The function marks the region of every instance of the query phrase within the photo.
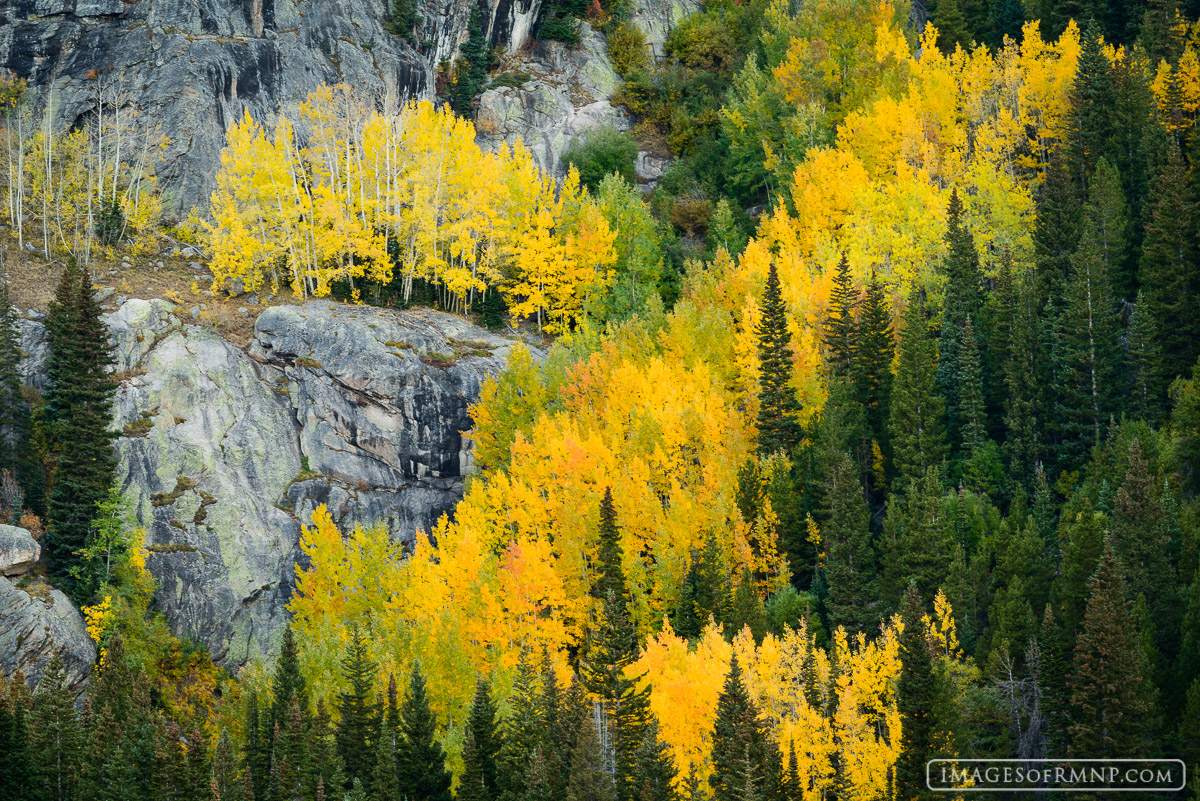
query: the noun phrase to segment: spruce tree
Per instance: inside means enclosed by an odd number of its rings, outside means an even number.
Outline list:
[[[496,796],[485,788],[483,774],[483,767],[474,730],[469,726],[465,729],[462,754],[463,768],[460,775],[458,789],[455,795],[456,801],[492,801]]]
[[[962,330],[962,341],[959,359],[959,373],[956,381],[959,392],[959,420],[961,428],[962,455],[967,458],[975,454],[978,449],[982,447],[987,437],[987,424],[980,358],[973,320],[968,316]]]
[[[871,438],[887,453],[887,426],[893,378],[892,371],[896,344],[886,287],[873,268],[869,276],[860,310],[853,334],[854,342],[852,364],[852,374],[859,402],[865,410]]]
[[[285,627],[281,649],[276,661],[272,684],[272,702],[270,724],[272,731],[275,724],[287,720],[294,701],[298,707],[307,727],[309,712],[309,702],[306,684],[300,671],[299,654],[293,630],[290,624]]]
[[[615,784],[612,772],[613,768],[603,749],[597,725],[604,726],[604,716],[598,709],[594,712],[590,710],[578,720],[578,729],[571,762],[571,772],[566,801],[616,801]]]
[[[901,334],[896,380],[893,386],[889,422],[895,472],[898,477],[893,486],[906,487],[911,481],[921,478],[929,468],[940,465],[947,454],[943,424],[945,405],[935,386],[937,359],[934,346],[929,337],[923,303],[914,293],[905,314],[905,327]]]
[[[959,0],[939,0],[934,11],[932,22],[938,32],[938,46],[945,54],[952,54],[957,47],[969,49],[973,40],[969,24],[964,14]]]
[[[734,653],[722,693],[719,697],[712,739],[711,761],[712,769],[709,781],[714,801],[745,801],[748,788],[754,787],[760,799],[773,798],[782,780],[780,759],[777,747],[769,736],[763,723],[757,706],[750,697],[742,677],[741,669]]]
[[[823,326],[823,337],[827,355],[828,374],[848,379],[851,374],[851,367],[855,353],[855,310],[858,305],[858,293],[854,286],[846,256],[843,252],[835,271],[828,308]]]
[[[340,717],[337,728],[337,750],[346,771],[345,778],[348,784],[358,780],[365,787],[370,785],[376,757],[375,743],[380,731],[380,705],[375,699],[375,680],[378,667],[369,654],[368,645],[359,628],[354,626],[345,654],[341,662],[342,670],[348,689],[339,694],[337,704]]]
[[[790,383],[792,375],[792,351],[786,311],[776,267],[771,263],[763,300],[761,318],[756,327],[760,368],[759,385],[759,408],[757,422],[757,449],[762,456],[782,451],[789,456],[801,440],[801,430],[798,418],[800,404]]]
[[[1167,658],[1173,657],[1180,643],[1177,637],[1181,596],[1174,568],[1170,561],[1166,516],[1160,500],[1157,484],[1142,453],[1139,440],[1135,438],[1130,442],[1128,469],[1124,480],[1117,492],[1112,517],[1111,541],[1116,555],[1120,560],[1131,597],[1145,596],[1157,631],[1156,643],[1160,652]]]
[[[437,738],[437,722],[429,705],[425,680],[419,665],[414,665],[407,695],[400,709],[398,754],[400,795],[412,801],[450,801],[451,774],[445,769],[445,755]]]
[[[618,799],[625,801],[631,798],[636,749],[641,743],[649,717],[649,688],[638,688],[640,677],[627,676],[627,668],[636,662],[640,653],[637,631],[629,617],[626,606],[626,584],[621,564],[622,558],[619,535],[610,493],[606,493],[601,509],[601,536],[600,561],[603,572],[595,584],[604,591],[599,619],[590,639],[588,651],[580,663],[581,679],[589,691],[599,698],[612,726],[614,735]]]
[[[1151,192],[1151,212],[1146,224],[1140,268],[1139,283],[1144,290],[1148,311],[1158,327],[1158,346],[1162,371],[1156,389],[1156,397],[1164,397],[1171,381],[1190,370],[1200,352],[1200,313],[1197,309],[1194,275],[1197,267],[1195,243],[1195,203],[1182,156],[1175,144],[1170,144],[1166,161],[1159,170]]]
[[[502,735],[496,761],[499,797],[503,801],[520,801],[524,795],[525,780],[535,750],[540,746],[545,728],[541,716],[543,709],[539,699],[540,689],[540,677],[532,661],[528,649],[523,649],[519,659],[512,692],[509,698],[510,713],[501,726]]]
[[[1157,327],[1152,317],[1143,291],[1139,290],[1130,313],[1126,337],[1127,342],[1125,368],[1130,389],[1129,412],[1132,417],[1153,422],[1161,415],[1161,403],[1157,393],[1160,370]]]
[[[47,549],[53,571],[73,590],[77,584],[69,570],[77,561],[76,553],[83,548],[99,502],[105,498],[115,481],[115,463],[111,433],[112,402],[116,387],[106,370],[114,362],[113,349],[94,294],[89,270],[65,270],[47,330],[51,348],[48,376],[50,398],[47,405],[57,457],[49,503],[50,530]]]
[[[1113,413],[1119,377],[1119,324],[1105,266],[1100,256],[1093,230],[1089,224],[1072,261],[1071,274],[1066,289],[1064,313],[1060,319],[1060,365],[1061,393],[1057,415],[1059,434],[1059,465],[1064,469],[1075,469],[1082,465],[1091,448],[1099,444],[1102,430]]]
[[[20,799],[25,798],[29,779],[29,764],[27,718],[28,713],[27,696],[28,691],[23,674],[17,669],[10,682],[0,675],[0,797]]]
[[[30,763],[25,767],[29,772],[29,782],[36,798],[66,801],[73,795],[79,774],[83,743],[80,722],[75,709],[74,697],[67,684],[64,665],[60,657],[55,656],[51,660],[37,686],[27,724]]]
[[[674,801],[676,796],[673,785],[677,774],[673,758],[667,745],[659,739],[657,722],[652,720],[637,752],[637,768],[634,785],[634,798],[638,801]]]
[[[983,305],[982,282],[978,256],[972,236],[965,226],[963,205],[955,189],[949,201],[947,215],[948,219],[945,240],[947,251],[942,267],[946,280],[940,333],[937,345],[938,351],[935,383],[945,403],[949,441],[957,446],[961,444],[964,424],[962,417],[961,359],[964,347],[963,335],[968,319],[973,319],[978,328]]]
[[[1004,321],[1007,345],[1002,364],[1004,387],[1004,454],[1006,458],[1010,483],[1027,491],[1031,489],[1040,459],[1040,443],[1037,402],[1038,397],[1037,358],[1039,352],[1038,321],[1034,281],[1028,277],[1018,278],[1011,276],[1012,264],[1006,262],[1007,280],[1012,292],[1005,297]]]
[[[1149,676],[1150,667],[1135,628],[1122,567],[1110,543],[1106,542],[1103,555],[1089,583],[1089,596],[1079,636],[1074,651],[1074,668],[1069,680],[1071,712],[1069,755],[1092,758],[1145,756],[1149,752],[1151,732],[1147,730],[1147,721],[1154,707],[1154,689]]]
[[[1073,180],[1080,186],[1084,186],[1095,170],[1098,161],[1108,153],[1113,136],[1112,125],[1112,111],[1115,101],[1110,64],[1103,51],[1102,33],[1095,19],[1079,22],[1083,28],[1075,75],[1070,91],[1066,153]]]
[[[1088,200],[1085,210],[1086,224],[1090,226],[1100,257],[1104,263],[1115,295],[1119,299],[1133,298],[1136,276],[1129,272],[1128,247],[1130,232],[1130,212],[1125,197],[1120,173],[1107,157],[1102,156],[1097,163],[1089,185]]]
[[[728,618],[727,633],[731,637],[736,636],[744,629],[748,627],[755,642],[760,642],[766,632],[767,624],[764,604],[755,587],[753,576],[748,568],[744,568],[732,596]]]
[[[1081,189],[1063,155],[1056,151],[1051,157],[1037,200],[1037,208],[1034,236],[1035,264],[1039,282],[1039,299],[1042,304],[1048,300],[1057,303],[1070,268],[1071,257],[1078,248],[1080,233],[1080,209],[1082,205]]]
[[[853,463],[844,454],[831,473],[827,495],[829,506],[827,520],[822,532],[825,538],[825,574],[828,593],[826,603],[829,624],[833,628],[844,626],[851,632],[859,631],[870,634],[879,620],[880,610],[873,608],[878,597],[877,566],[869,524],[869,513]]]
[[[911,482],[902,492],[893,495],[884,519],[882,540],[889,597],[898,602],[909,581],[915,582],[920,593],[928,597],[946,586],[951,577],[958,543],[953,516],[947,513],[946,498],[938,468],[933,467],[919,480]]]
[[[925,767],[928,760],[936,756],[937,727],[934,710],[936,693],[932,662],[922,627],[923,608],[919,591],[915,584],[910,584],[904,595],[901,611],[903,630],[900,639],[900,672],[896,687],[897,708],[901,722],[900,751],[895,768],[896,795],[900,798],[913,799],[929,798],[933,795],[927,788],[925,780]]]
[[[497,767],[496,762],[500,747],[499,734],[497,729],[496,708],[491,696],[490,682],[484,677],[480,676],[477,680],[475,694],[468,712],[467,727],[473,746],[473,759],[477,767],[470,768],[477,771],[481,788],[485,798],[494,799],[498,793]],[[464,764],[467,756],[464,751]]]
[[[488,63],[488,42],[483,30],[482,15],[479,4],[472,3],[467,27],[468,39],[459,47],[459,56],[454,65],[454,81],[451,100],[455,110],[459,115],[469,119],[474,116],[473,101],[482,90],[486,79]]]

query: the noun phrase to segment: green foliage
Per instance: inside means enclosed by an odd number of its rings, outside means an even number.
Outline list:
[[[910,298],[905,314],[905,325],[900,338],[897,377],[892,389],[889,426],[897,488],[920,479],[941,465],[946,455],[946,443],[944,429],[945,402],[936,389],[937,356],[935,348],[929,337],[923,302],[915,295]]]
[[[426,683],[419,665],[415,665],[410,680],[408,693],[400,709],[399,731],[400,737],[396,750],[399,767],[399,797],[423,801],[450,801],[451,776],[445,768],[445,756],[437,737],[437,722],[430,708],[426,690]]]
[[[769,455],[781,451],[786,455],[791,453],[800,441],[800,428],[797,416],[801,408],[791,384],[792,370],[791,334],[788,328],[786,308],[782,296],[776,267],[772,262],[768,275],[760,319],[754,331],[758,341],[759,369],[759,409],[757,423],[758,434],[757,439],[758,450],[761,455]]]
[[[483,90],[488,67],[489,52],[487,39],[483,31],[481,10],[477,4],[472,4],[468,24],[468,40],[459,48],[459,56],[453,65],[453,84],[451,92],[451,101],[455,111],[460,115],[469,118],[474,116],[473,104],[475,97]]]
[[[825,576],[828,594],[826,605],[830,627],[845,626],[848,632],[857,631],[872,635],[880,618],[878,606],[877,569],[869,524],[869,514],[856,467],[845,454],[834,467],[826,495],[829,503],[828,522],[822,531],[825,541]]]
[[[118,244],[124,237],[127,228],[127,224],[123,210],[119,202],[114,199],[103,201],[98,210],[95,223],[95,234],[98,240],[106,245],[112,246]]]
[[[564,164],[577,168],[582,184],[595,191],[599,187],[602,180],[611,175],[616,175],[629,184],[633,184],[636,176],[637,145],[630,135],[610,126],[601,126],[589,130],[580,138],[574,141],[562,156]]]
[[[607,44],[609,57],[618,76],[626,78],[649,68],[652,64],[651,57],[644,33],[638,25],[629,21],[622,21],[607,35]]]
[[[340,716],[336,732],[337,750],[346,769],[347,782],[360,781],[369,786],[373,767],[376,761],[376,741],[379,735],[381,722],[381,705],[375,698],[374,684],[378,666],[370,656],[367,643],[357,626],[353,631],[341,664],[347,689],[339,695],[337,708]]]
[[[520,88],[533,79],[529,73],[518,71],[508,71],[495,76],[491,80],[489,84],[489,88]]]
[[[757,706],[748,694],[735,653],[722,693],[719,698],[712,740],[710,787],[715,801],[742,801],[748,797],[773,798],[781,781],[781,766],[777,747],[762,725]]]

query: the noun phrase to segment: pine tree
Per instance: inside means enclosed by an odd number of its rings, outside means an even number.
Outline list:
[[[360,630],[355,625],[344,657],[341,661],[342,670],[348,689],[338,695],[338,709],[340,716],[336,733],[337,749],[346,771],[346,782],[360,781],[364,786],[369,786],[376,757],[375,743],[380,731],[380,704],[374,700],[374,687],[378,666],[370,656],[367,643]]]
[[[23,674],[18,669],[9,682],[0,674],[0,797],[19,799],[25,798],[29,779],[29,764],[27,718],[28,713],[27,696],[28,691]]]
[[[673,785],[677,774],[673,758],[667,746],[659,739],[657,722],[652,720],[637,752],[637,768],[634,784],[634,798],[638,801],[674,801],[676,796]]]
[[[372,775],[370,798],[374,801],[399,801],[403,798],[417,799],[421,796],[406,796],[402,794],[398,776],[398,760],[397,747],[399,743],[386,731],[376,740],[376,752]]]
[[[1076,469],[1082,464],[1091,448],[1099,444],[1102,430],[1113,412],[1119,374],[1119,325],[1105,267],[1098,250],[1093,229],[1087,226],[1078,251],[1073,258],[1070,278],[1066,290],[1064,313],[1060,319],[1061,371],[1061,397],[1057,414],[1060,437],[1059,464],[1064,469]]]
[[[823,326],[823,337],[827,353],[828,375],[850,379],[855,350],[855,310],[858,305],[858,294],[853,284],[847,259],[843,251],[833,278],[833,284],[828,308]]]
[[[1147,755],[1150,743],[1146,724],[1154,706],[1154,689],[1149,677],[1149,668],[1134,625],[1121,564],[1110,543],[1106,542],[1102,558],[1089,583],[1089,597],[1080,633],[1074,651],[1074,668],[1069,680],[1071,711],[1071,737],[1069,753],[1073,756],[1099,758],[1114,756],[1130,757]]]
[[[886,288],[874,269],[870,273],[861,307],[853,333],[854,344],[852,362],[852,372],[858,400],[865,410],[871,438],[887,450],[887,426],[893,378],[891,369],[895,354],[895,340]]]
[[[937,367],[937,358],[933,344],[929,339],[923,304],[915,294],[909,301],[899,347],[900,355],[893,389],[889,423],[895,471],[898,477],[893,486],[903,487],[924,475],[929,468],[940,465],[945,458],[946,448],[943,421],[946,406],[935,386],[934,378]]]
[[[782,780],[780,759],[777,747],[770,738],[760,718],[758,707],[750,697],[743,680],[740,666],[734,653],[722,693],[719,698],[712,740],[710,785],[714,801],[747,801],[747,788],[754,787],[760,799],[773,798]]]
[[[1178,649],[1177,637],[1181,596],[1174,569],[1170,562],[1166,518],[1157,490],[1156,482],[1142,453],[1139,439],[1130,442],[1128,468],[1125,478],[1116,495],[1112,518],[1111,542],[1116,555],[1120,560],[1131,597],[1145,596],[1156,627],[1158,650],[1170,659]]]
[[[992,28],[994,33],[992,44],[998,49],[1003,46],[1004,38],[1007,37],[1015,42],[1020,41],[1023,25],[1026,19],[1024,5],[1022,0],[992,0],[991,9]]]
[[[629,677],[626,669],[637,661],[640,651],[637,631],[628,615],[625,598],[626,586],[621,564],[622,558],[619,536],[610,492],[601,505],[601,536],[600,559],[603,572],[597,583],[605,592],[597,625],[591,636],[588,652],[580,662],[581,679],[588,690],[600,699],[613,727],[616,753],[617,796],[622,801],[631,799],[636,749],[641,743],[649,717],[649,688],[639,688],[640,677]]]
[[[482,676],[477,679],[476,690],[468,713],[467,728],[471,739],[473,752],[472,757],[474,764],[465,767],[464,771],[470,769],[478,774],[483,798],[494,799],[498,794],[497,771],[496,761],[499,751],[499,734],[497,730],[496,708],[491,696],[490,682]],[[464,765],[468,761],[464,750]]]
[[[932,596],[950,580],[958,544],[953,517],[946,508],[946,495],[941,483],[940,470],[931,468],[920,480],[911,482],[904,491],[893,495],[883,523],[883,555],[889,596],[898,602],[910,581],[915,582],[921,595]]]
[[[68,306],[53,309],[47,329],[51,350],[47,376],[51,395],[47,403],[57,455],[54,483],[49,500],[50,531],[47,547],[52,568],[69,588],[77,585],[69,570],[77,560],[75,553],[83,548],[98,503],[105,498],[115,479],[115,464],[110,427],[115,384],[105,370],[114,362],[112,346],[93,291],[90,271],[66,270],[58,294]]]
[[[789,456],[801,440],[801,430],[797,416],[800,410],[800,404],[790,383],[792,375],[792,360],[791,337],[776,266],[772,264],[769,271],[763,302],[761,319],[756,327],[760,367],[759,388],[758,437],[758,450],[761,455],[769,455],[781,450]]]
[[[272,687],[272,702],[270,724],[271,731],[276,724],[287,720],[294,701],[298,707],[307,727],[309,711],[309,701],[305,681],[300,671],[299,654],[291,624],[285,627],[281,649],[276,661]]]
[[[414,665],[410,680],[409,691],[400,709],[400,740],[397,748],[399,768],[399,787],[401,796],[416,801],[450,801],[451,775],[445,768],[445,755],[436,735],[437,722],[429,705],[425,680],[419,665]]]
[[[961,443],[963,426],[962,413],[961,361],[964,346],[963,335],[968,319],[973,319],[978,327],[983,306],[982,281],[978,256],[972,236],[965,226],[963,206],[955,189],[948,204],[946,241],[947,254],[942,265],[946,280],[940,333],[937,344],[938,350],[935,384],[945,403],[948,439],[954,444]]]
[[[483,767],[475,734],[473,729],[469,725],[465,730],[462,754],[463,768],[460,777],[458,789],[455,795],[456,801],[491,801],[496,797],[485,788],[483,774]]]
[[[706,626],[710,617],[721,623],[725,620],[730,593],[729,575],[720,542],[715,532],[710,529],[705,538],[705,544],[700,556],[695,593],[696,613],[700,620],[702,628]]]
[[[214,801],[232,801],[241,797],[242,785],[238,778],[238,767],[233,745],[226,729],[222,728],[215,747],[212,770],[212,781],[211,788]]]
[[[947,54],[952,54],[957,47],[969,49],[973,40],[969,26],[960,4],[960,0],[939,0],[931,23],[938,29],[938,47]]]
[[[472,4],[467,28],[468,38],[459,49],[459,56],[454,65],[454,84],[452,90],[452,103],[456,112],[461,116],[471,119],[474,115],[473,104],[476,96],[482,91],[486,78],[488,62],[488,42],[483,29],[481,9],[478,4]]]
[[[828,588],[826,605],[830,627],[845,626],[850,632],[859,631],[869,634],[879,620],[879,610],[873,608],[878,597],[876,557],[871,544],[869,513],[853,463],[844,455],[831,472],[828,493],[828,520],[822,532],[825,538],[825,575]]]
[[[900,638],[900,673],[896,686],[897,707],[901,720],[900,754],[896,761],[895,780],[897,797],[912,799],[930,798],[933,794],[927,789],[925,779],[925,764],[936,755],[937,727],[934,710],[936,692],[932,661],[926,643],[922,623],[923,610],[919,591],[914,583],[906,590],[901,608],[903,631]]]
[[[1080,22],[1083,28],[1076,71],[1069,95],[1070,108],[1066,141],[1066,153],[1073,180],[1080,186],[1086,185],[1096,168],[1097,162],[1107,154],[1113,137],[1112,124],[1112,111],[1115,101],[1110,64],[1103,51],[1101,29],[1094,18],[1084,23]]]
[[[1080,209],[1082,205],[1081,191],[1062,153],[1055,152],[1051,157],[1037,200],[1037,211],[1034,232],[1035,265],[1039,281],[1038,292],[1042,303],[1049,299],[1055,302],[1062,296],[1062,288],[1069,272],[1071,257],[1078,248],[1080,233]]]
[[[1007,463],[1010,483],[1030,491],[1040,461],[1040,442],[1037,409],[1038,389],[1037,379],[1038,319],[1036,312],[1036,294],[1033,279],[1013,277],[1011,262],[1006,261],[1004,286],[1006,293],[1002,299],[1006,346],[1002,359],[1004,390],[1004,424],[1005,438],[1003,448]]]
[[[1133,297],[1136,277],[1128,269],[1128,242],[1130,234],[1130,212],[1125,197],[1120,173],[1107,157],[1102,156],[1097,163],[1089,185],[1088,201],[1085,210],[1086,220],[1085,225],[1090,225],[1100,257],[1104,264],[1116,297],[1122,299]]]
[[[732,597],[728,618],[727,632],[732,638],[748,627],[756,643],[760,642],[765,634],[767,625],[764,603],[754,585],[753,577],[749,569],[744,568]]]
[[[525,779],[535,750],[540,746],[545,728],[541,718],[542,708],[539,697],[539,676],[531,660],[529,651],[525,648],[521,653],[509,703],[511,712],[502,725],[502,734],[496,761],[497,769],[497,782],[500,792],[498,797],[504,801],[519,801],[523,798]]]
[[[247,697],[244,731],[245,743],[243,754],[243,775],[253,798],[267,798],[269,793],[271,768],[271,734],[265,728],[266,712],[260,709],[257,693],[252,690]],[[109,648],[111,658],[111,644]]]
[[[33,705],[28,717],[28,746],[30,782],[36,797],[50,801],[68,801],[72,796],[79,774],[82,744],[82,734],[73,696],[67,684],[64,666],[60,657],[56,656],[51,659],[33,697]]]
[[[567,801],[616,801],[615,784],[612,765],[603,750],[597,725],[603,725],[604,717],[598,708],[594,713],[590,710],[579,721],[577,735],[571,762],[571,771],[567,797]]]
[[[1158,340],[1157,327],[1152,317],[1143,291],[1139,290],[1130,314],[1126,337],[1126,372],[1129,378],[1130,394],[1129,412],[1132,417],[1153,422],[1161,415],[1161,403],[1157,393],[1160,368],[1157,346]]]
[[[1151,212],[1146,224],[1141,261],[1139,281],[1144,290],[1148,310],[1158,327],[1158,345],[1162,370],[1155,397],[1164,397],[1166,388],[1175,377],[1188,372],[1200,353],[1200,331],[1196,325],[1200,320],[1193,284],[1196,267],[1195,234],[1195,204],[1182,156],[1175,144],[1170,144],[1166,161],[1159,171],[1151,193]]]
[[[978,449],[982,447],[987,437],[987,423],[981,369],[980,357],[973,320],[968,316],[963,328],[957,382],[960,398],[959,419],[961,426],[962,454],[968,458],[975,454]]]

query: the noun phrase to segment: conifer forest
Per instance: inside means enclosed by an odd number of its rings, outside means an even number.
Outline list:
[[[979,782],[935,790],[926,780],[930,760],[1172,760],[1187,776],[1140,797],[1200,801],[1200,1],[1177,0],[602,0],[180,3],[0,0],[0,800],[39,801],[919,801],[968,798]],[[71,60],[124,49],[126,67],[76,68]],[[1029,785],[1017,798],[1070,799],[1060,786]],[[1134,801],[1099,788],[1082,799]],[[212,112],[181,118],[172,102]]]

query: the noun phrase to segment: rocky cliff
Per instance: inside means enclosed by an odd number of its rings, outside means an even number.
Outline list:
[[[477,396],[483,379],[501,369],[513,344],[455,316],[427,311],[402,312],[324,303],[268,308],[256,321],[254,342],[244,351],[203,328],[185,324],[166,301],[129,300],[106,318],[116,346],[121,385],[116,400],[118,475],[145,526],[149,569],[159,582],[158,601],[176,633],[202,641],[220,664],[235,666],[270,649],[292,591],[301,529],[317,505],[325,503],[339,525],[386,523],[395,538],[410,542],[417,528],[427,530],[461,498],[463,476],[472,466],[470,443],[461,434],[472,426],[467,409]],[[26,341],[37,341],[38,324],[25,321]],[[33,377],[42,371],[35,357],[24,366]]]
[[[227,126],[248,110],[258,119],[297,105],[322,84],[347,83],[363,93],[396,105],[410,97],[430,97],[438,64],[453,59],[466,36],[473,0],[419,0],[420,25],[402,36],[389,32],[385,0],[11,0],[0,0],[0,67],[27,79],[59,129],[77,125],[94,113],[101,95],[125,115],[137,115],[139,127],[158,127],[169,142],[158,170],[168,210],[178,213],[207,205]],[[523,138],[534,149],[542,166],[554,169],[567,142],[597,123],[628,127],[623,113],[609,106],[607,98],[615,84],[602,36],[586,28],[580,47],[570,50],[551,42],[531,59],[543,77],[529,87],[485,94],[481,116],[487,137],[495,141]],[[543,0],[482,0],[484,30],[494,46],[514,54],[530,43]],[[669,29],[699,4],[699,0],[637,0],[633,14],[658,56]]]

